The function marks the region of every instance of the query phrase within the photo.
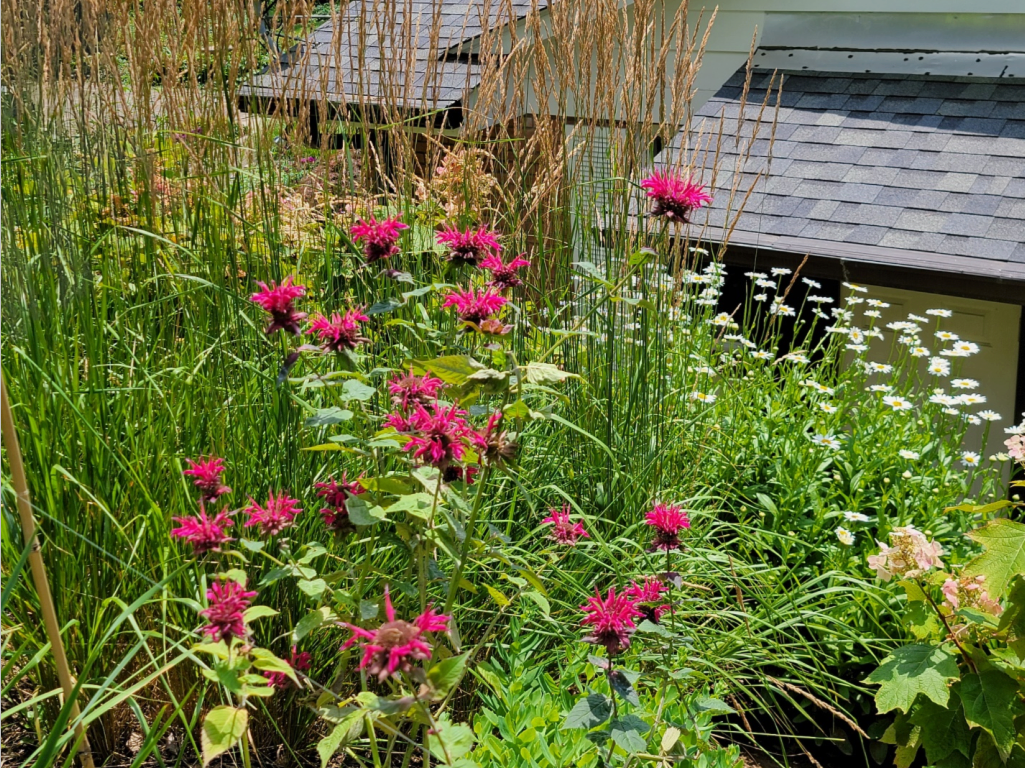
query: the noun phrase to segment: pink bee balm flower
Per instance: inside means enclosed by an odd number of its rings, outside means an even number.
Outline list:
[[[426,633],[446,630],[450,617],[435,613],[430,606],[420,615],[411,622],[397,620],[387,586],[384,593],[386,620],[376,631],[370,631],[351,624],[344,624],[354,634],[340,647],[343,651],[361,642],[364,652],[359,668],[367,670],[370,675],[376,676],[381,683],[397,673],[411,673],[414,662],[426,660],[431,657],[432,646],[422,638]]]
[[[346,504],[347,494],[359,495],[365,492],[365,488],[357,481],[347,481],[347,474],[343,471],[341,483],[330,477],[327,482],[314,483],[317,490],[316,495],[322,498],[327,506],[319,510],[326,526],[330,530],[341,533],[355,530],[350,521]]]
[[[550,533],[551,538],[559,543],[572,546],[576,544],[578,539],[582,537],[589,538],[589,534],[585,530],[581,522],[572,523],[570,519],[570,508],[569,504],[564,504],[561,509],[550,508],[548,517],[542,520],[542,524],[551,524],[553,527]]]
[[[624,593],[617,595],[614,588],[610,587],[604,599],[596,588],[595,596],[589,598],[586,604],[581,607],[586,617],[581,621],[582,626],[591,627],[591,633],[584,638],[585,642],[604,646],[611,657],[629,647],[631,635],[637,630],[632,619],[644,615]]]
[[[214,582],[206,593],[208,607],[198,613],[210,622],[199,630],[215,641],[224,640],[229,643],[232,637],[244,638],[247,634],[243,614],[250,604],[252,598],[258,593],[254,591],[246,591],[242,585],[232,580]]]
[[[296,671],[305,672],[310,669],[312,657],[308,652],[298,652],[297,647],[293,646],[288,661],[289,665]],[[264,672],[268,685],[274,688],[281,688],[289,686],[292,682],[288,675],[282,672]]]
[[[464,231],[451,227],[446,227],[437,233],[437,242],[448,247],[450,251],[448,260],[456,264],[478,266],[486,256],[496,255],[502,248],[497,238],[498,234],[483,227],[476,230],[468,228]]]
[[[670,606],[662,602],[661,594],[669,591],[669,587],[662,581],[656,577],[646,577],[641,585],[635,581],[623,592],[626,596],[633,600],[645,619],[654,623],[658,623],[662,615],[670,610]]]
[[[408,424],[416,434],[404,445],[404,450],[411,451],[416,459],[424,461],[442,469],[446,468],[453,460],[461,460],[467,449],[465,441],[472,438],[476,434],[465,419],[466,412],[458,409],[456,405],[445,407],[433,403],[431,412],[419,404],[409,418]]]
[[[522,285],[522,280],[517,274],[517,270],[530,266],[530,262],[522,257],[524,253],[512,259],[508,264],[503,263],[500,257],[496,255],[489,256],[480,262],[480,268],[491,271],[491,278],[488,285],[499,290],[510,289]]]
[[[686,223],[690,214],[695,210],[712,201],[711,196],[706,193],[703,185],[696,184],[669,171],[658,171],[641,181],[640,185],[654,204],[651,215],[656,217],[662,216],[672,221]]]
[[[686,512],[679,507],[671,504],[657,504],[646,514],[645,523],[655,529],[655,537],[651,549],[671,550],[680,548],[679,531],[690,528],[690,521]]]
[[[220,496],[231,492],[231,489],[221,482],[221,476],[225,470],[224,459],[211,457],[205,460],[201,459],[197,461],[187,459],[190,468],[183,471],[182,475],[195,478],[194,484],[200,491],[202,501],[214,501]]]
[[[389,390],[394,405],[405,410],[416,404],[426,404],[436,400],[441,389],[445,386],[444,382],[428,373],[421,377],[415,375],[411,369],[409,373],[393,378],[389,383]]]
[[[271,321],[265,330],[268,335],[278,330],[283,330],[294,335],[300,335],[299,322],[306,318],[306,313],[297,311],[294,306],[294,301],[305,294],[306,286],[294,285],[292,276],[287,276],[279,287],[272,281],[269,288],[265,283],[257,281],[261,291],[252,295],[251,300],[259,305],[271,315]]]
[[[513,461],[516,457],[519,448],[517,437],[502,429],[503,415],[502,411],[495,411],[490,416],[484,433],[476,433],[471,438],[478,449],[482,459],[489,464],[498,464]]]
[[[409,226],[401,222],[397,217],[378,221],[373,216],[366,221],[361,219],[349,229],[353,238],[362,245],[367,263],[371,263],[397,255],[400,251],[397,244],[403,230]]]
[[[197,517],[176,517],[172,519],[181,525],[171,530],[169,534],[189,542],[193,547],[194,555],[198,556],[213,551],[220,551],[220,546],[234,540],[227,533],[227,529],[231,527],[232,521],[230,513],[221,511],[211,518],[207,515],[202,501],[200,501],[200,511]]]
[[[479,325],[485,320],[498,313],[508,300],[492,289],[486,289],[477,293],[471,287],[464,290],[458,289],[447,294],[443,302],[442,307],[455,307],[458,316],[465,322],[469,322]]]
[[[276,496],[270,492],[266,507],[262,507],[254,500],[250,498],[250,505],[244,510],[250,516],[245,523],[245,527],[259,526],[261,535],[273,536],[292,526],[295,518],[303,510],[297,506],[299,501],[291,498],[283,491]]]
[[[313,317],[307,330],[307,335],[316,335],[319,340],[324,351],[338,352],[355,349],[358,345],[366,343],[370,340],[361,335],[360,322],[365,322],[370,319],[358,309],[347,310],[344,315],[333,313],[330,319],[319,315]]]

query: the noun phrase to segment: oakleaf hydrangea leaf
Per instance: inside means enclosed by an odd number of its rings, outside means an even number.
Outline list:
[[[940,647],[918,644],[912,644],[897,649],[883,661],[882,665],[870,674],[863,682],[879,684],[880,688],[876,695],[876,703],[880,714],[896,709],[907,713],[918,694],[922,694],[940,706],[946,706],[949,699],[949,681],[956,679],[959,673],[954,657],[947,651]]]
[[[972,531],[966,535],[984,546],[986,551],[971,561],[966,567],[964,573],[968,576],[984,575],[986,577],[984,586],[990,597],[996,600],[1002,600],[1012,580],[1016,575],[1025,573],[1025,524],[1003,518],[992,521],[982,527]]]

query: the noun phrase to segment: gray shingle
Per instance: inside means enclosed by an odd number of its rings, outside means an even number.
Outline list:
[[[1018,242],[1025,242],[1025,222],[1019,219],[1000,219],[991,220],[991,224],[985,233],[986,237],[990,239],[1011,241]]]
[[[895,224],[896,228],[904,230],[911,230],[920,232],[941,231],[947,218],[951,214],[919,210],[905,210],[900,213]]]
[[[948,217],[939,231],[948,234],[970,236],[981,236],[985,235],[993,222],[992,216],[976,215],[961,213],[952,213]]]

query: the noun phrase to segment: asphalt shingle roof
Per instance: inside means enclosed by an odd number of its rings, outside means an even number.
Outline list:
[[[656,159],[656,166],[677,165],[684,139],[689,138],[696,175],[714,188],[715,201],[709,209],[692,217],[695,227],[705,225],[712,238],[729,228],[744,196],[759,171],[763,171],[732,232],[730,242],[784,251],[1013,280],[1025,280],[1025,85],[1018,80],[797,71],[784,73],[774,140],[770,142],[778,76],[749,156],[745,157],[747,141],[733,142],[739,117],[742,136],[753,136],[772,73],[754,71],[746,101],[741,105],[745,72],[742,68],[698,112],[690,138],[680,134]],[[721,140],[717,138],[720,118],[725,118]]]
[[[331,21],[319,27],[308,38],[284,54],[281,67],[269,67],[240,88],[239,95],[271,98],[326,99],[334,104],[355,103],[384,104],[416,109],[432,109],[453,105],[480,82],[480,68],[471,57],[451,55],[455,48],[480,36],[484,31],[526,16],[532,8],[547,8],[546,0],[352,0],[343,8],[338,22]]]

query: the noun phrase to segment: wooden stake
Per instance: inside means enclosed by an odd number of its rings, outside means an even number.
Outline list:
[[[34,583],[39,599],[47,636],[50,642],[65,702],[70,703],[72,721],[80,717],[80,709],[73,695],[74,685],[61,636],[44,563],[41,556],[39,543],[35,533],[35,525],[22,458],[2,372],[0,372],[0,425],[10,467],[12,483],[17,495],[17,505],[26,546],[31,545],[31,550],[28,558]],[[78,756],[84,768],[95,768],[86,730],[79,723],[74,730],[79,743]]]

